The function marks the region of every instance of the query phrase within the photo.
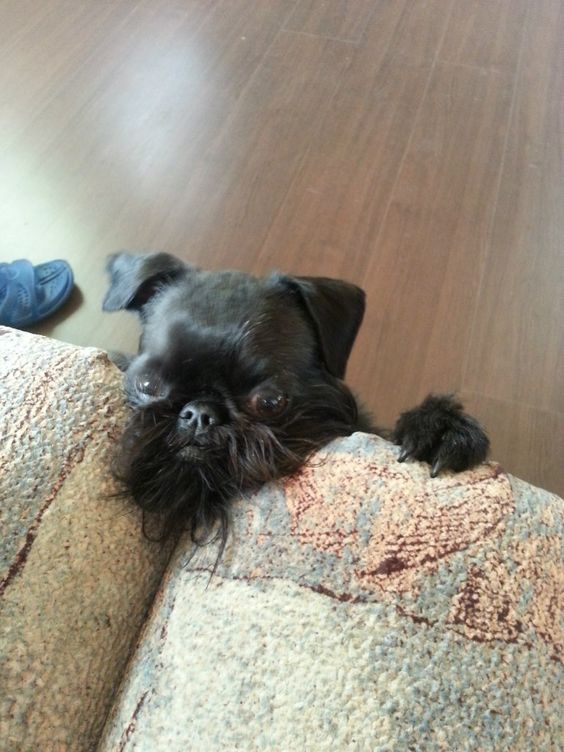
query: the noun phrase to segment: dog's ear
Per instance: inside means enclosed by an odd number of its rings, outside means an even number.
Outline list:
[[[102,307],[104,311],[115,311],[123,309],[138,310],[151,298],[159,287],[183,273],[188,267],[181,261],[168,253],[153,253],[142,255],[137,255],[125,252],[120,252],[109,257],[106,268],[110,278],[110,286],[105,296]]]
[[[318,339],[322,360],[330,373],[340,379],[344,378],[347,362],[363,318],[365,307],[365,292],[352,283],[334,279],[314,277],[294,277],[286,276],[281,279],[299,298],[301,304],[312,324]]]

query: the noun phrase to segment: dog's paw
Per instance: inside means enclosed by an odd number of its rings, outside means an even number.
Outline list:
[[[409,458],[428,462],[432,467],[430,476],[435,477],[441,470],[446,469],[458,472],[468,469],[484,461],[489,449],[489,440],[483,428],[475,419],[463,412],[463,407],[451,396],[439,396],[429,395],[419,407],[403,413],[398,420],[393,435],[394,442],[402,447],[398,459],[401,463]]]

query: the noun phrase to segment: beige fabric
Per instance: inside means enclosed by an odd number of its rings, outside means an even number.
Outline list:
[[[115,491],[109,472],[113,448],[125,415],[120,393],[120,375],[103,353],[92,349],[79,349],[20,332],[0,328],[0,625],[0,750],[12,751],[92,750],[113,699],[114,692],[165,565],[168,553],[149,543],[141,536],[139,516],[129,503],[110,497]]]
[[[357,434],[332,444],[282,488],[269,488],[235,506],[231,545],[212,580],[209,573],[215,552],[203,550],[190,562],[188,543],[179,544],[137,652],[130,664],[119,701],[106,730],[100,752],[213,752],[221,750],[361,750],[365,752],[466,752],[545,752],[563,750],[562,693],[562,500],[507,475],[493,462],[468,473],[431,479],[427,464],[397,463],[397,448],[376,437]]]
[[[181,539],[167,568],[168,552],[142,538],[139,515],[131,503],[115,499],[109,468],[125,416],[118,373],[103,354],[0,328],[0,744],[3,751],[210,752],[217,750],[358,750],[396,752],[562,750],[562,500],[505,474],[494,462],[468,473],[430,478],[428,465],[397,462],[397,449],[379,438],[358,434],[331,444],[292,479],[234,503],[231,541],[213,579],[209,579],[215,551],[203,548],[190,560],[190,543]]]

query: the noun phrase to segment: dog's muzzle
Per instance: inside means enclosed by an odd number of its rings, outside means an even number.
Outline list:
[[[200,449],[209,443],[210,436],[214,428],[223,423],[222,416],[218,407],[207,401],[196,400],[186,404],[181,410],[178,416],[177,425],[177,431],[178,435],[186,445],[190,444],[196,449]]]

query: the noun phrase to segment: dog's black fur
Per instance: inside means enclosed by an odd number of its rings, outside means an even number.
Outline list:
[[[111,283],[102,307],[107,311],[129,309],[139,312],[143,327],[138,356],[122,359],[128,400],[133,409],[118,459],[117,474],[142,510],[157,513],[163,524],[162,536],[187,527],[195,542],[204,542],[215,528],[224,546],[228,530],[229,502],[243,492],[259,488],[262,484],[294,473],[312,453],[334,439],[358,431],[379,433],[343,381],[346,365],[364,313],[364,291],[349,283],[325,278],[294,277],[277,274],[261,279],[238,272],[207,272],[189,266],[165,252],[143,255],[120,253],[109,258],[108,267]],[[401,415],[392,437],[401,447],[399,462],[409,458],[430,462],[433,476],[443,469],[462,471],[484,461],[490,444],[481,426],[450,396],[429,396],[420,407]]]

